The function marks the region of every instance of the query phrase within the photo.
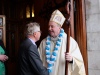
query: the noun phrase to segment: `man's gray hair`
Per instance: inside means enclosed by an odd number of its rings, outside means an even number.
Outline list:
[[[27,35],[33,35],[34,32],[40,31],[40,27],[39,23],[33,22],[31,22],[27,24],[26,36]]]

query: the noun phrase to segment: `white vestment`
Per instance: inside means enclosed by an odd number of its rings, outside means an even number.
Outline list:
[[[70,47],[69,52],[73,57],[73,63],[68,63],[68,75],[86,75],[85,72],[84,64],[82,56],[77,43],[71,36],[70,39]],[[55,65],[54,63],[52,74],[51,72],[50,75],[65,75],[65,59],[66,45],[67,42],[66,37],[67,37],[66,33],[64,33],[64,37],[62,38],[61,45],[58,52],[57,56],[57,60],[55,61]],[[44,38],[40,44],[39,48],[38,48],[40,55],[42,62],[43,60],[43,64],[46,68],[47,67],[46,54],[45,55],[46,50],[45,52],[46,41],[46,37],[45,40]],[[53,39],[55,38],[51,38],[51,53],[54,49],[54,47],[57,40],[57,38]]]

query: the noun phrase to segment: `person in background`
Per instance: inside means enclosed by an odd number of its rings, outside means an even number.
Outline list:
[[[5,63],[8,59],[8,56],[6,54],[6,49],[5,48],[2,40],[0,40],[0,75],[6,75]]]
[[[65,75],[65,63],[67,59],[68,62],[68,75],[86,75],[85,72],[83,57],[82,56],[78,45],[76,41],[71,37],[70,38],[70,48],[68,53],[65,53],[66,51],[67,38],[67,34],[65,33],[63,28],[62,27],[63,24],[65,20],[65,18],[61,12],[58,9],[54,11],[51,16],[48,26],[49,28],[48,27],[49,34],[46,38],[42,40],[38,49],[40,54],[41,60],[42,58],[43,64],[46,68],[47,67],[49,74],[50,75]]]
[[[49,75],[48,70],[47,72],[47,68],[44,67],[40,58],[40,56],[38,52],[37,46],[35,42],[37,42],[40,38],[41,35],[40,26],[38,23],[34,22],[31,22],[27,24],[27,26],[26,30],[27,28],[26,33],[27,37],[22,43],[20,46],[19,51],[18,59],[19,65],[18,64],[19,68],[19,75]]]

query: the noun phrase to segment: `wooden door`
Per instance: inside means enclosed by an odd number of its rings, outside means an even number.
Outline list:
[[[85,12],[85,0],[74,0],[74,7],[75,5],[74,9],[75,7],[74,11],[75,9],[74,14],[74,28],[75,34],[75,38],[79,45],[83,58],[85,66],[86,71],[86,75],[88,75],[88,63],[87,50],[87,44],[86,40],[87,42],[86,33],[86,25]]]
[[[88,64],[87,49],[87,44],[86,40],[87,42],[86,33],[86,26],[85,11],[85,0],[70,0],[71,4],[71,27],[70,25],[71,29],[71,36],[76,40],[78,44],[83,57],[84,63],[85,65],[86,75],[88,75]],[[67,33],[67,29],[65,29],[66,31]],[[64,28],[66,28],[65,26]]]

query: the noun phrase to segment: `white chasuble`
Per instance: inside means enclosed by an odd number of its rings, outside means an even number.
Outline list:
[[[77,43],[71,36],[70,38],[70,48],[69,52],[73,57],[73,63],[69,63],[68,66],[68,75],[86,75],[85,72],[84,64],[82,56]],[[51,73],[49,74],[52,75],[65,75],[65,59],[66,45],[67,40],[66,39],[67,36],[65,32],[64,34],[64,37],[62,38],[61,45],[58,50],[57,56],[57,60],[55,62]],[[40,54],[41,60],[43,61],[43,65],[46,67],[47,67],[46,54],[45,55],[46,50],[45,52],[46,41],[46,37],[44,40],[43,39],[38,49]],[[51,54],[53,52],[54,48],[57,38],[53,39],[51,37],[51,47],[50,45],[51,49]]]

